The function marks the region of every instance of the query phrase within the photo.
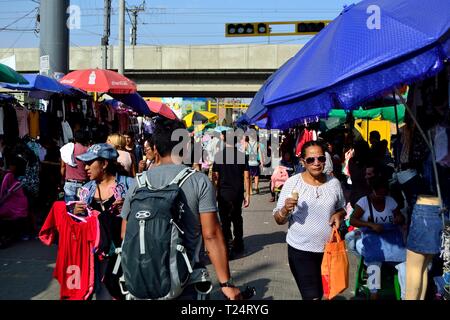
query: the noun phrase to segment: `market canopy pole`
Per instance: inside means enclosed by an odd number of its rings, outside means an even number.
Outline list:
[[[394,97],[395,102],[394,109],[395,113],[396,129],[396,138],[394,146],[394,159],[395,167],[398,171],[399,169],[400,160],[399,157],[399,124],[398,111],[397,104],[398,106],[397,100],[395,97],[395,91],[393,95]]]
[[[68,15],[70,0],[40,0],[40,73],[58,79],[69,71],[69,15]]]

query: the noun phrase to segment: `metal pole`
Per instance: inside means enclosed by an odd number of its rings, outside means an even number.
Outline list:
[[[111,0],[104,0],[104,32],[101,43],[103,52],[102,59],[102,68],[104,69],[108,69],[108,49],[110,32],[110,28],[111,6]]]
[[[120,74],[124,74],[125,64],[125,0],[119,0],[120,3],[119,8],[119,56],[118,71]]]
[[[400,164],[399,157],[399,147],[398,149],[399,143],[399,122],[398,115],[397,102],[396,102],[394,107],[396,124],[397,137],[394,145],[394,149],[395,165],[396,169],[399,169],[399,162]],[[395,97],[395,92],[394,94],[394,99]]]
[[[69,25],[67,24],[69,16],[67,12],[70,4],[70,0],[41,0],[40,5],[40,73],[49,75],[49,76],[58,78],[63,74],[69,73]]]
[[[435,175],[436,187],[437,194],[439,201],[440,208],[443,209],[443,204],[440,186],[435,155],[434,146],[432,145],[432,141],[431,134],[428,130],[428,137],[425,133],[419,124],[414,114],[413,114],[406,101],[396,89],[396,91],[402,103],[408,111],[410,114],[416,126],[416,127],[419,131],[427,145],[431,153],[433,167],[434,175]]]

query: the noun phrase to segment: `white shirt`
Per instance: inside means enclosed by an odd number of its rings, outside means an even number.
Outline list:
[[[386,196],[385,203],[385,209],[381,212],[377,211],[372,203],[372,207],[374,219],[374,223],[379,224],[389,224],[387,223],[394,224],[394,216],[393,212],[398,206],[395,200],[391,196]],[[368,204],[367,198],[366,196],[359,199],[356,204],[365,212],[361,218],[361,220],[367,222],[370,216],[370,212]]]
[[[290,197],[293,190],[297,190],[299,194],[299,199],[297,205],[289,219],[289,227],[286,239],[287,243],[292,247],[299,250],[311,252],[323,252],[325,244],[329,240],[332,229],[329,223],[331,216],[338,210],[345,207],[345,200],[339,180],[331,176],[327,176],[327,181],[320,186],[314,186],[306,183],[303,179],[300,173],[289,178],[285,183],[280,193],[280,196],[273,214],[284,206],[286,198]]]

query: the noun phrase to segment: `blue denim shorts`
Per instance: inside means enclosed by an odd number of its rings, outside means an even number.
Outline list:
[[[418,253],[427,254],[436,254],[440,252],[441,240],[441,235],[443,227],[442,222],[442,218],[440,214],[440,207],[432,205],[423,205],[415,204],[412,215],[410,228],[407,240],[407,249]]]

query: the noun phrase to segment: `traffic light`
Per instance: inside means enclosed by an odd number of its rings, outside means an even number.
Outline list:
[[[226,37],[238,37],[255,36],[268,35],[269,29],[267,23],[231,23],[226,25]]]
[[[225,37],[237,37],[260,36],[281,36],[304,35],[313,35],[321,31],[330,21],[326,20],[318,20],[316,21],[301,21],[279,22],[254,22],[250,23],[246,22],[242,23],[229,23],[225,25]],[[270,25],[292,25],[292,31],[286,32],[277,32],[275,27],[271,29]]]
[[[319,32],[326,26],[326,22],[322,21],[304,21],[306,22],[301,22],[296,24],[296,32],[299,34],[315,34]]]

